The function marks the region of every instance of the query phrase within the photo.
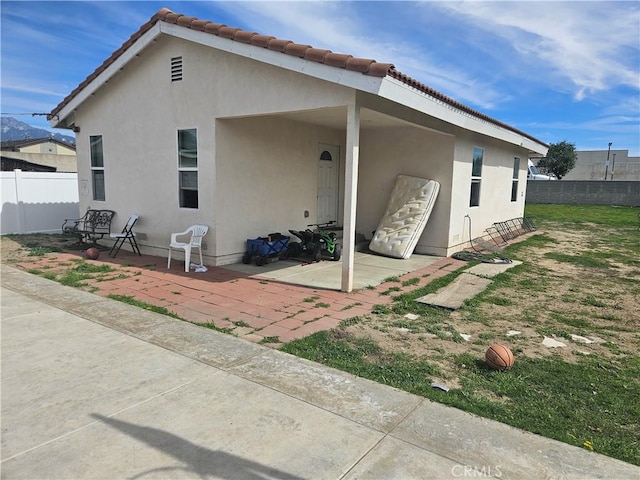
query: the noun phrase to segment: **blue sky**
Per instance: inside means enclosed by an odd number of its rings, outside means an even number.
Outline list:
[[[160,8],[167,7],[175,12],[360,57],[393,63],[398,70],[473,108],[524,131],[550,144],[566,140],[576,144],[577,150],[606,150],[610,141],[613,149],[628,149],[631,156],[640,156],[640,3],[636,1],[610,2],[555,2],[477,1],[395,2],[334,1],[270,2],[154,1],[120,2],[110,1],[42,2],[1,0],[1,114],[44,128],[50,128],[44,117],[6,115],[12,113],[49,112]]]

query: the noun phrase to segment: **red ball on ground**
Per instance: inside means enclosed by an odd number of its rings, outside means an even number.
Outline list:
[[[98,249],[94,247],[91,247],[86,250],[86,254],[87,258],[92,260],[96,260],[100,257],[99,256],[100,253]]]
[[[514,363],[514,356],[510,349],[503,345],[494,344],[488,348],[485,355],[485,361],[488,366],[493,369],[502,371],[510,369]]]

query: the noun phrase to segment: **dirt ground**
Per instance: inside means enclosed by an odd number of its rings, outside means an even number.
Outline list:
[[[514,269],[517,273],[511,282],[494,282],[482,299],[456,311],[417,310],[416,317],[389,313],[366,315],[336,334],[372,339],[388,352],[402,352],[424,358],[437,365],[443,373],[438,380],[450,387],[458,386],[451,355],[467,353],[482,359],[488,346],[497,343],[507,345],[518,358],[557,355],[574,362],[580,355],[599,355],[614,357],[638,352],[640,345],[640,273],[639,267],[609,260],[609,265],[583,266],[546,257],[547,253],[560,252],[567,255],[578,255],[593,248],[599,226],[569,232],[548,230],[538,233],[551,239],[539,245],[521,248],[516,255],[524,264]],[[46,253],[47,249],[68,248],[68,239],[50,235],[30,235],[28,244],[11,236],[1,236],[1,257],[3,263],[13,264],[33,253]],[[566,345],[561,347],[552,347],[542,344],[546,337]],[[597,251],[606,251],[606,246],[599,245]]]
[[[428,312],[413,321],[404,315],[371,315],[344,329],[348,334],[374,340],[388,352],[402,352],[424,358],[437,365],[444,374],[438,380],[450,387],[459,387],[451,358],[454,354],[471,353],[474,357],[482,359],[488,346],[497,343],[508,346],[518,358],[524,356],[536,358],[554,355],[574,363],[580,355],[596,355],[621,358],[625,353],[638,353],[640,345],[640,271],[637,267],[611,261],[609,267],[584,267],[546,257],[547,252],[560,252],[567,255],[578,255],[592,248],[598,227],[577,231],[539,231],[554,240],[541,247],[524,247],[517,253],[518,259],[524,262],[515,275],[514,281],[504,284],[497,282],[487,290],[485,298],[469,307],[431,318]],[[553,347],[542,344],[546,337],[566,345]],[[456,334],[468,336],[466,340]]]
[[[29,234],[28,236],[8,235],[0,237],[0,250],[1,262],[4,264],[13,264],[26,259],[31,255],[38,254],[45,250],[49,251],[56,250],[61,251],[69,247],[73,240],[69,237],[62,237],[61,235],[39,234]],[[39,253],[38,249],[42,249]]]

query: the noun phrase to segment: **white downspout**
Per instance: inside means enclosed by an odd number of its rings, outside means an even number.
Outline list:
[[[357,97],[352,104],[348,105],[347,115],[346,148],[345,183],[344,216],[342,274],[341,290],[345,292],[351,292],[353,288],[355,245],[355,233],[359,154],[360,112],[360,107]]]

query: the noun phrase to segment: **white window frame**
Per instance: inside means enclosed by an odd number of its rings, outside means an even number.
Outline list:
[[[178,169],[178,204],[180,208],[199,209],[199,186],[198,163],[198,133],[197,128],[179,128],[176,133],[177,171]],[[195,137],[195,149],[183,152],[181,146],[181,132],[187,132],[193,130]],[[183,182],[184,174],[191,172],[195,174],[195,188],[183,188]],[[195,162],[195,166],[189,165],[183,165],[182,159],[187,152],[194,155]],[[183,193],[187,191],[195,191],[195,207]]]
[[[520,165],[520,157],[514,157],[513,162],[512,186],[511,189],[511,202],[516,202],[518,198],[519,179]]]
[[[469,207],[476,207],[480,206],[481,186],[482,168],[484,160],[484,155],[485,151],[484,148],[478,147],[473,147],[473,153],[472,160],[470,192],[470,196]],[[476,169],[476,160],[479,156],[479,170]]]
[[[90,159],[92,193],[92,197],[94,201],[106,201],[106,188],[104,162],[104,143],[102,135],[89,135]],[[93,148],[99,140],[99,150]],[[100,175],[102,180],[100,185],[98,182]]]

